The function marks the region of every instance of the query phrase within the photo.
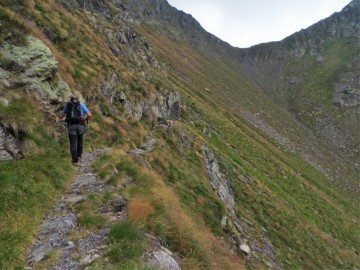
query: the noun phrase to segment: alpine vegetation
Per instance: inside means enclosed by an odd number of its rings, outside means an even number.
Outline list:
[[[247,49],[235,48],[204,30],[192,16],[174,8],[165,0],[99,0],[76,1],[72,0],[2,0],[0,4],[0,269],[252,269],[359,269],[360,231],[359,201],[360,149],[359,18],[360,0],[353,0],[341,11],[280,41],[257,45]]]

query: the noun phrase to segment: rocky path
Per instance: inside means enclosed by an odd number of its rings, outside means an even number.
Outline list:
[[[46,269],[66,269],[70,270],[83,269],[103,253],[106,247],[107,234],[109,230],[108,226],[104,228],[91,231],[87,231],[78,223],[76,209],[76,205],[85,200],[88,194],[95,192],[105,192],[109,187],[105,186],[105,182],[98,177],[92,170],[91,165],[92,162],[96,156],[107,151],[108,149],[96,150],[95,157],[91,153],[85,153],[82,158],[77,169],[77,174],[74,178],[68,190],[54,206],[45,214],[45,218],[36,237],[36,242],[31,246],[28,258],[29,261],[27,269],[37,269],[36,265],[39,262],[48,260],[52,262]],[[122,220],[126,218],[124,199],[118,196],[112,204],[112,209],[99,210],[99,214],[105,215],[113,221]],[[82,238],[75,240],[71,239],[70,234],[75,231],[76,235],[82,235]],[[57,254],[51,256],[48,254]]]
[[[115,194],[112,199],[110,204],[99,208],[95,214],[105,216],[107,222],[103,228],[91,230],[82,227],[78,220],[77,205],[87,199],[88,195],[95,192],[104,192],[111,191],[115,188],[107,184],[92,171],[91,164],[97,156],[109,150],[109,149],[96,150],[94,157],[91,152],[84,154],[77,169],[77,173],[66,192],[44,216],[44,220],[36,237],[36,241],[30,248],[27,269],[68,270],[73,270],[88,269],[90,264],[97,258],[101,257],[106,250],[107,236],[111,225],[115,222],[123,221],[127,218],[126,209],[126,200],[121,196]],[[162,246],[157,238],[149,234],[145,234],[147,248],[142,256],[143,263],[153,269],[174,270],[181,270],[178,263],[182,260],[169,250]]]

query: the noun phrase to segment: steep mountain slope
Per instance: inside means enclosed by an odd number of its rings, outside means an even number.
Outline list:
[[[205,31],[192,17],[173,8],[165,0],[145,1],[71,1],[35,0],[4,1],[0,5],[0,158],[6,161],[0,161],[0,268],[9,269],[28,265],[27,255],[37,228],[41,224],[43,211],[52,209],[49,205],[62,195],[74,172],[69,161],[65,131],[54,115],[73,92],[82,96],[94,114],[94,119],[86,136],[86,146],[90,148],[90,134],[96,147],[111,147],[108,153],[98,158],[93,165],[105,186],[105,192],[94,191],[81,200],[65,206],[75,213],[79,228],[74,228],[67,236],[75,246],[86,239],[85,231],[96,236],[98,231],[110,231],[100,258],[95,257],[81,265],[84,258],[70,257],[81,268],[87,266],[97,269],[149,269],[148,256],[154,242],[169,249],[183,269],[353,269],[359,266],[359,228],[358,197],[351,199],[356,181],[356,139],[352,138],[358,127],[355,121],[348,135],[353,141],[341,148],[344,154],[335,155],[333,144],[324,144],[326,137],[319,138],[311,117],[294,116],[304,107],[292,92],[303,95],[305,101],[319,100],[305,92],[318,87],[319,81],[306,76],[309,85],[301,83],[303,69],[297,73],[298,64],[308,65],[312,57],[306,53],[293,61],[275,56],[283,44],[267,44],[245,50],[233,48]],[[339,42],[348,44],[349,58],[343,58],[337,42],[329,44],[322,57],[339,63],[315,67],[311,72],[322,74],[332,83],[334,72],[347,72],[347,78],[357,78],[351,58],[355,55],[351,34]],[[126,198],[128,221],[112,225],[113,219],[102,217],[120,195]],[[51,252],[30,263],[35,269],[52,269],[63,256],[56,247],[60,244],[55,241]],[[352,190],[348,192],[329,185],[329,178],[312,165],[330,173],[334,163],[346,167],[337,169]],[[275,62],[284,67],[279,76],[297,75],[288,82],[299,87],[289,90],[283,81],[270,81],[268,76]],[[332,107],[330,102],[322,114],[341,110],[340,118],[351,115],[359,107]],[[353,106],[352,97],[345,96],[340,103]],[[350,13],[346,11],[338,16],[347,19]],[[355,147],[352,156],[346,156],[351,147]],[[354,1],[348,8],[358,7],[358,1]],[[342,134],[344,126],[337,126]]]
[[[335,164],[328,160],[316,159],[317,154],[306,147],[306,150],[316,164],[322,165],[325,172],[333,178],[345,181],[357,180],[360,174],[358,165],[360,140],[358,136],[359,132],[359,90],[360,86],[359,75],[359,50],[360,18],[359,14],[360,6],[360,1],[353,1],[339,13],[335,13],[330,17],[277,43],[259,45],[243,52],[238,59],[244,71],[252,81],[258,85],[266,95],[284,108],[298,121],[310,130],[315,137],[318,145],[322,145],[328,155],[332,154]],[[356,181],[352,183],[344,183],[347,188],[359,190],[358,181]],[[336,168],[334,171],[326,167]]]
[[[208,33],[189,15],[172,8],[166,1],[154,1],[142,6],[136,0],[123,5],[134,14],[134,18],[153,26],[168,37],[183,41],[222,69],[232,69],[232,73],[237,77],[247,77],[260,92],[237,85],[228,86],[228,81],[223,85],[214,86],[229,108],[229,103],[238,110],[240,115],[253,123],[274,139],[299,153],[312,165],[326,174],[329,179],[335,180],[344,188],[355,192],[359,191],[359,140],[359,79],[359,1],[354,0],[340,13],[336,13],[326,19],[279,42],[258,45],[247,49],[236,49]],[[271,102],[270,108],[263,109],[254,99],[263,99],[263,102]],[[222,72],[219,67],[212,77],[223,77],[216,74]],[[288,116],[282,119],[283,114]],[[176,65],[172,69],[177,70]]]

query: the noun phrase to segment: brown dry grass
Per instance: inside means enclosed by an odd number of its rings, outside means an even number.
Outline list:
[[[129,202],[128,207],[128,216],[131,221],[136,223],[145,224],[146,221],[148,217],[154,213],[154,209],[150,202],[147,199],[139,197],[135,197]]]
[[[194,222],[194,220],[185,212],[180,203],[178,196],[174,190],[166,185],[161,177],[151,171],[149,173],[156,183],[152,190],[155,200],[163,203],[166,212],[177,225],[178,223],[177,234],[180,239],[189,232],[198,240],[201,246],[205,251],[207,256],[209,259],[212,269],[237,269],[235,270],[246,269],[243,260],[236,254],[228,248],[224,242],[214,236],[208,228]],[[184,269],[196,269],[196,262],[191,259],[184,260]]]

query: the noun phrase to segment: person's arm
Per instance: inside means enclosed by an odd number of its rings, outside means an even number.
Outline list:
[[[90,119],[92,116],[91,112],[90,112],[84,103],[79,104],[81,105],[81,109],[83,110],[83,114],[84,120]]]
[[[67,104],[65,104],[62,111],[58,114],[59,119],[61,120],[65,117],[66,113],[65,115]]]

